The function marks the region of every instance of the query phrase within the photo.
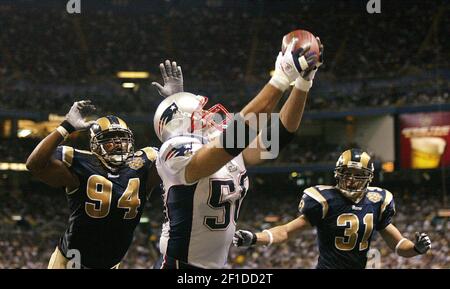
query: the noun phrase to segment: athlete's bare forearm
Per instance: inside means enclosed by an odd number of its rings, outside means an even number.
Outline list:
[[[249,114],[270,113],[272,112],[278,103],[284,93],[270,84],[266,84],[263,89],[259,92],[257,96],[250,101],[240,112],[243,117]]]
[[[280,226],[274,227],[270,229],[256,234],[257,237],[256,244],[261,245],[277,244],[285,242],[298,232],[310,226],[309,222],[307,220],[304,216],[301,216],[290,222]]]
[[[50,134],[39,143],[27,159],[26,164],[27,169],[34,172],[40,171],[46,169],[57,147],[64,139],[60,133],[56,130]]]
[[[307,98],[309,93],[298,89],[294,87],[291,92],[288,98],[284,104],[280,111],[280,117],[281,121],[286,129],[290,132],[295,132],[299,128],[305,107]]]
[[[380,231],[381,236],[389,247],[396,253],[400,256],[408,258],[416,256],[422,254],[426,253],[431,247],[429,237],[425,234],[427,238],[420,238],[414,242],[404,237],[397,228],[393,224],[389,224],[385,229]]]

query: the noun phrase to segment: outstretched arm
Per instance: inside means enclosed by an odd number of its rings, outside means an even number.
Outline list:
[[[217,137],[205,146],[203,147],[195,153],[186,168],[185,175],[187,182],[191,183],[196,181],[203,177],[209,176],[218,170],[228,162],[237,156],[224,149],[222,142],[222,137]],[[282,91],[274,87],[270,84],[267,84],[255,98],[241,112],[241,117],[251,113],[257,114],[262,113],[270,113],[274,108],[282,95]],[[249,130],[244,133],[248,134]]]
[[[244,230],[238,230],[235,234],[233,240],[233,245],[240,247],[242,246],[247,247],[254,245],[268,245],[281,243],[285,242],[298,232],[306,228],[312,227],[309,222],[303,214],[301,216],[290,222],[289,223],[256,233]]]
[[[421,233],[423,234],[416,233],[416,239],[414,243],[412,241],[402,236],[400,232],[393,224],[389,224],[386,228],[380,231],[382,237],[390,248],[400,256],[410,258],[418,255],[425,254],[431,247],[431,243],[430,239],[426,233]]]
[[[236,144],[238,134],[231,136],[225,131],[218,137],[196,152],[187,166],[185,172],[185,178],[187,182],[192,183],[203,177],[211,175],[242,152],[256,137],[258,128],[253,126],[247,121],[247,117],[254,116],[257,122],[260,113],[271,113],[279,101],[284,91],[289,87],[290,83],[294,81],[299,77],[301,73],[307,70],[311,70],[311,65],[316,64],[306,62],[305,54],[307,50],[301,50],[293,51],[294,41],[288,47],[284,55],[280,52],[277,58],[274,75],[254,99],[247,104],[235,118],[233,122],[226,130],[233,131],[231,128],[245,127],[245,136],[244,147],[238,148]],[[305,58],[303,62],[307,63],[306,67],[301,71],[294,70],[293,57]],[[286,72],[283,67],[291,67],[290,71]],[[229,143],[231,137],[233,146],[224,145]],[[248,135],[254,135],[252,140]],[[226,142],[224,138],[228,138]]]
[[[310,88],[312,87],[315,75],[318,69],[323,63],[323,55],[324,47],[318,36],[316,38],[320,48],[320,55],[316,55],[315,53],[307,52],[306,55],[306,60],[311,68],[300,73],[300,77],[296,79],[294,86],[289,97],[283,106],[280,111],[280,116],[281,122],[288,132],[293,132],[297,131],[300,125]],[[304,49],[308,51],[308,47]]]
[[[278,127],[280,132],[278,140],[271,139],[271,141],[278,141],[278,146],[279,150],[271,152],[275,155],[271,158],[275,158],[280,151],[291,141],[299,127],[302,119],[309,91],[312,86],[315,75],[318,69],[323,63],[323,51],[324,47],[321,43],[319,38],[317,37],[320,49],[320,55],[318,56],[314,53],[308,52],[309,47],[305,47],[305,56],[307,62],[311,68],[305,71],[300,73],[300,77],[296,79],[294,86],[288,98],[282,107],[279,114],[280,120],[276,119],[272,120],[272,122],[279,121]],[[243,155],[246,165],[256,165],[263,162],[263,152],[267,151],[266,147],[263,143],[264,138],[261,132],[250,146],[244,150]],[[267,129],[271,129],[269,126]]]

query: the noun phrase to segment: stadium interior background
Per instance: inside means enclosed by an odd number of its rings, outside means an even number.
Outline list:
[[[186,91],[208,96],[211,103],[221,102],[231,111],[237,111],[267,82],[284,34],[298,28],[309,30],[320,37],[325,46],[325,64],[320,68],[310,95],[301,127],[294,141],[277,159],[250,169],[251,187],[242,208],[238,227],[258,230],[295,218],[302,189],[315,184],[334,184],[333,169],[340,152],[351,147],[361,147],[376,158],[377,171],[373,185],[390,189],[396,201],[397,214],[393,222],[409,237],[413,237],[415,227],[428,232],[433,242],[431,253],[410,259],[397,258],[377,236],[372,247],[381,251],[381,268],[450,268],[450,211],[447,199],[450,182],[450,30],[450,1],[382,1],[382,14],[367,14],[365,1],[263,1],[208,0],[172,1],[115,0],[111,1],[82,0],[81,14],[67,14],[65,1],[0,0],[0,268],[45,268],[59,238],[64,231],[69,215],[63,189],[51,189],[30,176],[23,164],[35,145],[61,122],[74,100],[90,98],[97,107],[97,116],[111,113],[125,119],[133,129],[138,147],[160,145],[153,132],[153,113],[161,98],[150,82],[161,81],[158,64],[166,59],[175,60],[182,66]],[[309,230],[288,243],[268,248],[231,249],[229,268],[314,268],[318,255],[314,231]],[[150,268],[158,256],[158,242],[162,218],[161,192],[153,192],[124,263],[124,268]],[[78,148],[89,149],[87,133],[71,135],[68,142]],[[124,79],[118,72],[143,72]]]

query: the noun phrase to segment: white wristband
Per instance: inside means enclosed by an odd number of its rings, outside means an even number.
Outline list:
[[[263,232],[267,233],[269,237],[269,244],[268,242],[267,247],[271,246],[271,245],[273,242],[273,235],[271,231],[269,230],[263,230]]]
[[[56,129],[61,135],[64,139],[64,140],[67,139],[67,138],[69,135],[68,131],[63,127],[61,126],[57,127]]]
[[[395,252],[398,256],[398,250],[401,244],[405,241],[407,241],[407,240],[406,238],[402,238],[397,244],[395,248]]]
[[[309,91],[312,86],[313,83],[312,80],[306,81],[308,80],[303,79],[302,77],[298,77],[295,81],[295,88],[296,88],[302,91],[307,92]]]
[[[270,84],[276,88],[283,92],[290,86],[290,84],[289,80],[285,77],[281,75],[277,75],[276,71],[275,73],[270,80],[269,83]]]

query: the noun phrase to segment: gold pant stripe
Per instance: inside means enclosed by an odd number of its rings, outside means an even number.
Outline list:
[[[55,250],[52,254],[47,268],[48,269],[66,269],[67,263],[68,261],[61,252],[57,246]]]

